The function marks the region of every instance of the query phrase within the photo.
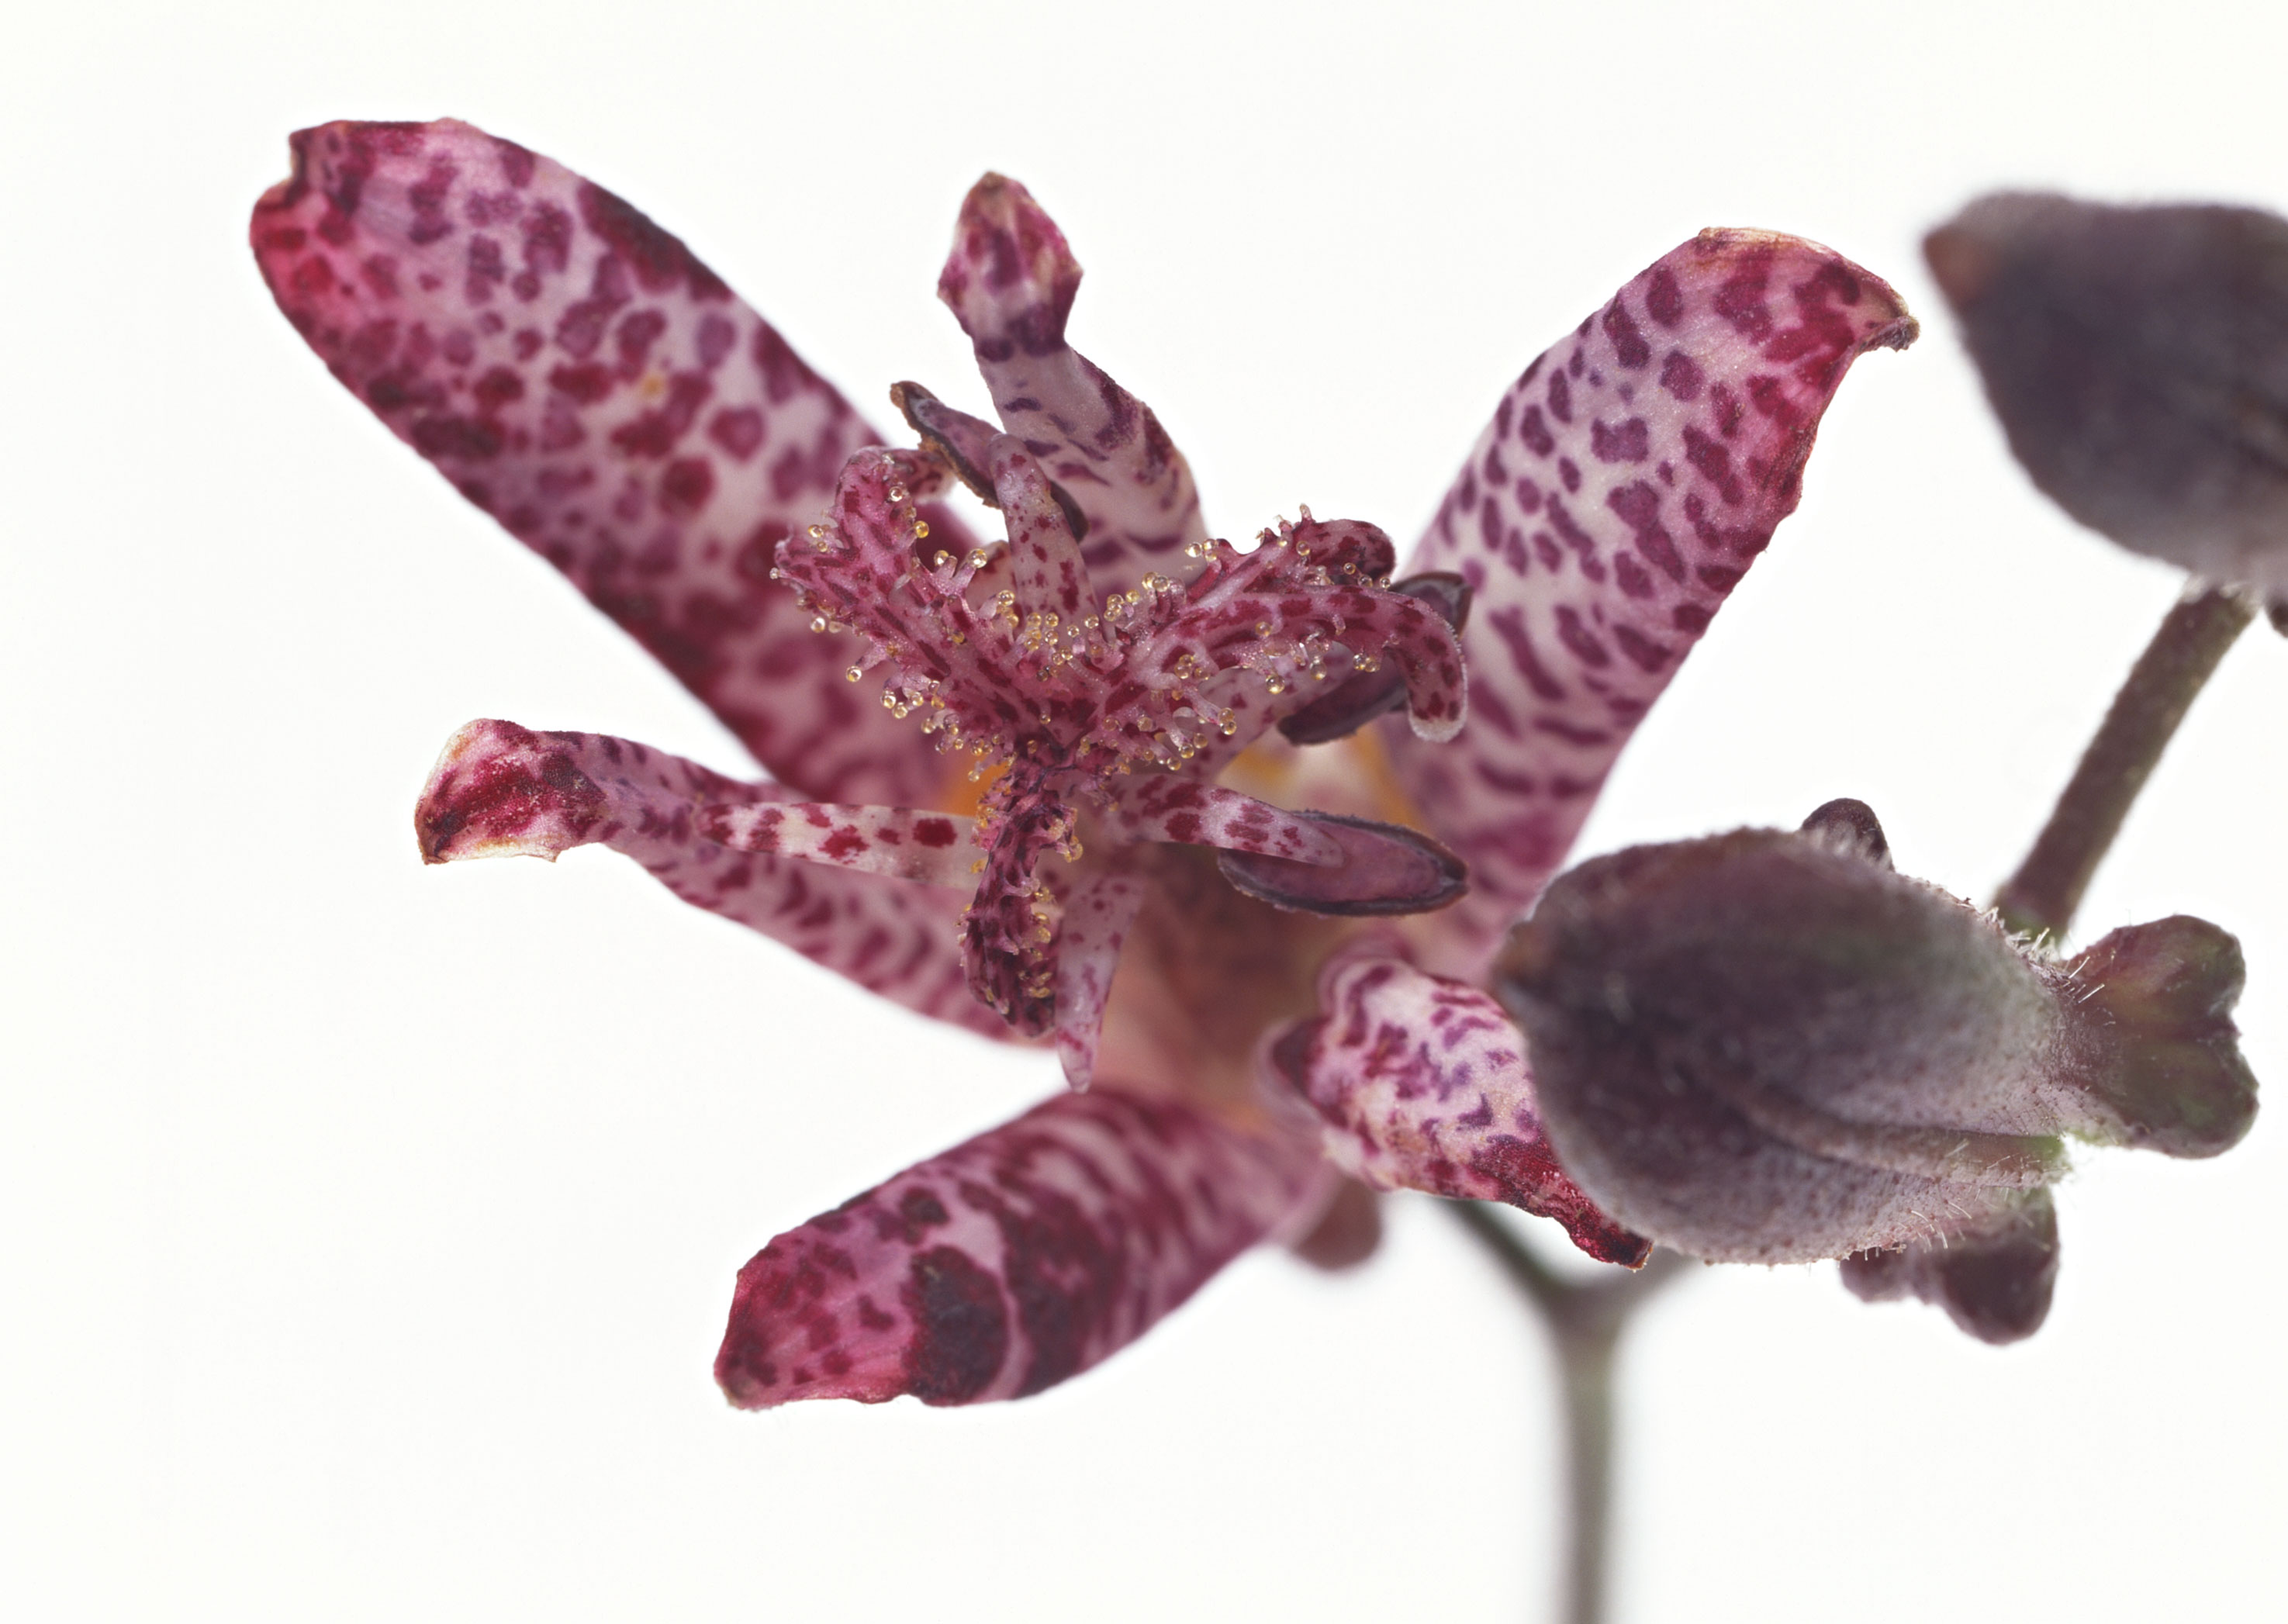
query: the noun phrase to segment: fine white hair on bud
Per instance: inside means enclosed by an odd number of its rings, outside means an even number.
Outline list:
[[[2256,1093],[2228,1016],[2244,980],[2238,944],[2216,927],[2182,916],[2119,931],[2063,962],[2003,930],[1992,914],[1893,870],[1879,824],[1860,803],[1830,803],[1797,831],[1756,830],[1628,850],[1584,864],[1557,881],[1496,964],[1495,989],[1527,1033],[1541,1113],[1557,1154],[1581,1187],[1617,1220],[1679,1250],[1712,1260],[1780,1263],[1927,1247],[1999,1249],[2018,1298],[1992,1282],[1950,1296],[1934,1264],[1889,1264],[1880,1295],[1919,1295],[2025,1335],[2030,1277],[2054,1265],[2054,1243],[2029,1242],[2043,1190],[2065,1168],[2064,1137],[2208,1156],[2236,1144],[2252,1121]]]

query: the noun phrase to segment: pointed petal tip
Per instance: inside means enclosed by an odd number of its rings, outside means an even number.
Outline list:
[[[941,275],[938,292],[984,358],[1005,359],[1013,353],[1040,354],[1060,347],[1083,272],[1061,232],[1021,183],[989,171],[973,186],[962,203],[952,248]]]

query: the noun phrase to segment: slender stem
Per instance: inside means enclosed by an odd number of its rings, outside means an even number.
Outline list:
[[[2091,879],[2134,801],[2189,709],[2228,649],[2253,618],[2255,606],[2234,589],[2212,587],[2189,594],[2172,608],[2133,669],[2023,863],[2002,888],[1996,905],[2012,930],[2063,934]]]
[[[1638,1271],[1610,1271],[1601,1277],[1576,1282],[1548,1268],[1492,1208],[1476,1202],[1451,1201],[1443,1204],[1490,1254],[1537,1310],[1551,1334],[1560,1364],[1565,1442],[1566,1549],[1561,1617],[1565,1624],[1603,1624],[1607,1599],[1613,1470],[1615,1352],[1633,1311],[1684,1271],[1687,1261],[1680,1254],[1657,1250]]]

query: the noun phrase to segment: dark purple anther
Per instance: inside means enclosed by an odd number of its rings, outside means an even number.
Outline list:
[[[1341,862],[1325,866],[1241,851],[1219,851],[1219,866],[1225,878],[1238,890],[1283,909],[1339,915],[1390,915],[1430,912],[1452,905],[1467,891],[1467,868],[1461,860],[1434,840],[1404,827],[1306,811],[1292,815],[1323,832],[1343,849]]]

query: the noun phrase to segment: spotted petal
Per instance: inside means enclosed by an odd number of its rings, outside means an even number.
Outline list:
[[[1410,568],[1458,572],[1475,598],[1463,644],[1470,677],[1473,720],[1455,742],[1434,749],[1386,729],[1400,778],[1434,829],[1471,865],[1473,895],[1442,918],[1438,965],[1475,981],[1508,925],[1529,907],[1560,864],[1622,747],[1782,519],[1794,509],[1819,420],[1853,359],[1871,347],[1904,347],[1918,329],[1891,288],[1832,251],[1799,239],[1757,232],[1710,230],[1662,258],[1526,370],[1505,397],[1417,551]]]
[[[710,804],[697,809],[695,826],[699,834],[738,851],[763,853],[912,882],[970,889],[984,854],[974,842],[975,820],[906,808],[768,803],[748,805]]]
[[[1413,1188],[1450,1197],[1500,1201],[1557,1220],[1582,1250],[1602,1261],[1641,1264],[1651,1243],[1607,1216],[1560,1167],[1541,1125],[1521,1035],[1495,1000],[1474,986],[1423,973],[1399,959],[1362,951],[1333,959],[1320,978],[1321,1014],[1292,1025],[1266,1047],[1270,1067],[1307,1101],[1320,1119],[1324,1150],[1335,1165],[1377,1189]]]
[[[1060,865],[1050,865],[1050,883],[1059,891],[1063,903],[1056,945],[1054,1040],[1069,1084],[1079,1090],[1092,1086],[1105,1013],[1123,946],[1144,901],[1148,881],[1130,850],[1116,849],[1107,856],[1090,855],[1067,876],[1055,873]]]
[[[822,506],[847,456],[879,437],[680,242],[617,197],[550,160],[452,120],[422,125],[338,123],[293,136],[293,176],[263,196],[251,220],[252,248],[280,307],[340,380],[460,490],[559,569],[705,701],[780,780],[822,799],[929,804],[942,779],[912,730],[895,727],[839,678],[856,651],[844,639],[805,636],[809,618],[769,576],[775,544]],[[949,515],[932,515],[957,551],[971,544]]]
[[[776,1239],[741,1271],[716,1376],[734,1405],[758,1409],[804,1398],[842,1398],[876,1403],[908,1393],[935,1406],[1029,1397],[1101,1362],[1173,1310],[1239,1252],[1324,1202],[1326,1173],[1306,1143],[1243,1131],[1188,1105],[1105,1090],[1061,1096]]]
[[[695,763],[619,739],[572,733],[536,733],[505,722],[479,720],[449,741],[423,793],[415,817],[423,854],[431,863],[519,853],[549,858],[582,844],[602,844],[633,858],[682,899],[753,928],[866,987],[919,1011],[989,1035],[1006,1037],[1005,1028],[970,997],[954,946],[958,895],[862,873],[739,851],[702,832],[704,808],[772,808],[790,797],[777,785],[738,783]]]
[[[1082,508],[1087,519],[1085,554],[1097,597],[1127,587],[1147,568],[1169,566],[1184,547],[1207,538],[1191,471],[1149,408],[1066,344],[1063,330],[1082,273],[1061,233],[1021,184],[989,173],[965,198],[938,291],[969,336],[1005,429],[1021,440]]]

